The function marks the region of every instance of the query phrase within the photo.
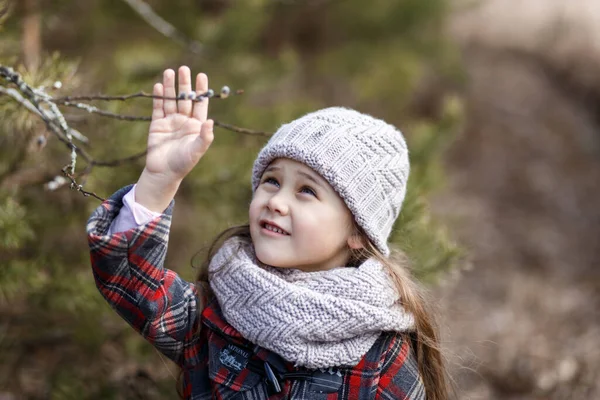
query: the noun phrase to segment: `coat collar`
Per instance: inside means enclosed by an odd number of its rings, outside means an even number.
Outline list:
[[[246,342],[245,344],[250,343],[234,328],[225,320],[217,300],[214,297],[205,308],[202,313],[202,323],[214,332],[227,339],[237,342]]]

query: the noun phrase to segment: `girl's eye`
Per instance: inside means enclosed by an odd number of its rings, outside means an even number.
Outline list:
[[[316,192],[311,188],[307,186],[305,186],[301,188],[301,193],[305,193],[313,196],[316,197]]]
[[[266,183],[276,185],[274,186],[279,186],[279,184],[277,180],[271,177],[268,177],[264,178],[262,183]]]

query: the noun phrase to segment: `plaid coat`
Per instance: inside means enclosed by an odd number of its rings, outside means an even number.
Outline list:
[[[199,316],[197,296],[202,295],[194,284],[184,281],[174,272],[164,267],[173,204],[159,217],[145,225],[125,232],[107,235],[108,228],[122,206],[122,198],[131,187],[127,187],[118,191],[95,210],[88,221],[87,228],[93,274],[99,291],[114,309],[138,332],[159,350],[183,369],[184,395],[186,399],[328,399],[425,399],[425,392],[409,342],[404,336],[396,333],[383,333],[372,347],[356,366],[321,370],[311,370],[294,366],[276,354],[249,342],[224,319],[217,301],[211,300]]]

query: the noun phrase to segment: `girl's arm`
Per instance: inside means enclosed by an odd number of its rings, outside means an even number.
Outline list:
[[[189,67],[181,66],[178,71],[178,89],[175,88],[175,71],[168,69],[163,72],[163,82],[154,84],[152,121],[149,128],[146,163],[136,187],[135,201],[151,211],[162,214],[147,223],[124,232],[108,234],[110,226],[123,205],[123,196],[129,191],[130,187],[118,191],[94,211],[88,222],[87,227],[92,266],[97,286],[102,294],[124,319],[168,357],[181,365],[193,361],[195,333],[198,327],[197,292],[195,286],[182,280],[177,274],[164,268],[174,196],[182,180],[198,162],[208,149],[213,139],[213,121],[207,119],[208,99],[201,97],[201,101],[193,101],[189,99],[208,92],[208,79],[205,74],[198,73],[193,91]],[[179,94],[183,100],[176,100]]]
[[[89,220],[87,226],[92,268],[96,284],[100,292],[113,308],[137,331],[165,355],[180,365],[190,361],[189,355],[194,353],[195,338],[193,333],[198,329],[197,289],[194,285],[183,280],[174,272],[164,268],[171,218],[172,204],[158,217],[145,224],[124,232],[107,234],[111,224],[118,214],[123,204],[121,199],[132,187],[127,187],[118,191],[95,210]]]

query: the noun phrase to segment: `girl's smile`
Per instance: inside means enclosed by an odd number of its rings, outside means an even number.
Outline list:
[[[270,221],[266,220],[265,221],[261,221],[262,232],[267,235],[272,236],[278,237],[283,236],[289,236],[290,234],[276,224]]]
[[[280,158],[273,161],[265,171],[257,188],[249,209],[250,230],[257,257],[264,264],[285,268],[295,268],[307,271],[315,271],[344,266],[349,257],[348,241],[352,233],[353,222],[352,215],[343,201],[326,180],[304,164],[287,158]]]

